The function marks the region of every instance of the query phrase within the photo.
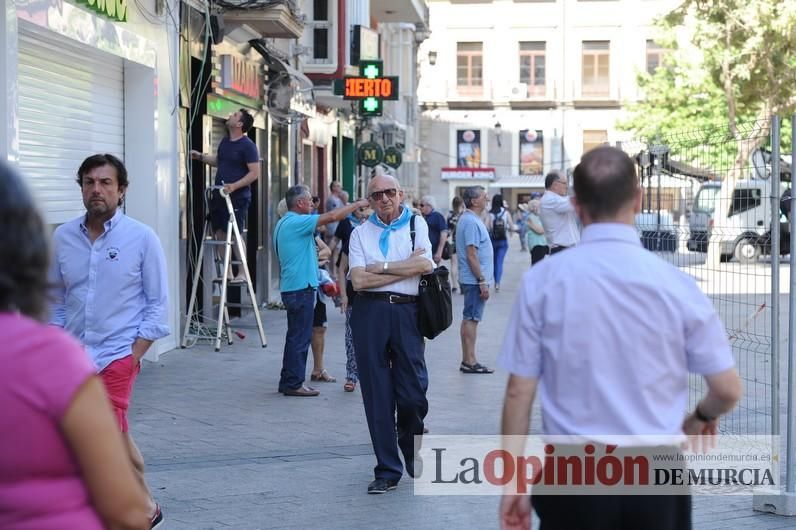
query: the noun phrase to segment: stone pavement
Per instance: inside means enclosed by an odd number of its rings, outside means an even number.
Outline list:
[[[345,366],[342,316],[330,306],[325,365],[338,382],[315,384],[322,394],[315,398],[283,397],[277,390],[286,325],[284,311],[263,311],[269,345],[260,349],[255,330],[245,329],[246,339],[215,353],[208,342],[164,355],[158,363],[146,363],[136,385],[131,412],[131,430],[147,461],[147,480],[164,511],[167,529],[240,528],[496,528],[498,496],[436,497],[413,496],[412,480],[405,476],[396,490],[382,496],[366,495],[366,487],[372,478],[373,458],[360,393],[343,393]],[[454,296],[454,323],[450,330],[427,345],[426,356],[430,377],[428,426],[434,434],[498,434],[499,418],[507,374],[467,375],[459,373],[460,351],[458,331],[462,296]],[[520,279],[529,261],[513,240],[501,292],[491,296],[479,331],[478,354],[480,361],[493,367]],[[750,497],[695,498],[694,528],[795,528],[796,520],[752,512]],[[537,411],[534,415],[534,432],[540,427]]]

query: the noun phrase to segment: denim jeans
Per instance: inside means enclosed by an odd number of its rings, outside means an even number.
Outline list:
[[[503,273],[503,264],[508,248],[508,240],[493,240],[492,242],[493,248],[494,280],[496,284],[500,284]]]
[[[288,326],[286,336],[283,358],[283,362],[278,390],[282,392],[300,388],[305,381],[307,357],[311,341],[316,290],[310,288],[302,290],[281,293],[281,297],[287,311]]]

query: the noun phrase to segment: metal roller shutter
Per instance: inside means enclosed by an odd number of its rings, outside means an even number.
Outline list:
[[[85,211],[79,189],[75,183],[76,171],[86,157],[95,153],[109,153],[124,159],[124,87],[122,59],[23,23],[20,27],[18,72],[19,88],[19,168],[32,188],[48,223],[59,224],[74,218]]]

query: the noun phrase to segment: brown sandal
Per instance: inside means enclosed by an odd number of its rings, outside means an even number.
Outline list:
[[[328,373],[324,368],[320,373],[316,374],[317,373],[311,373],[311,381],[327,382],[331,383],[336,382],[336,378],[328,374]]]
[[[356,387],[356,383],[352,381],[347,381],[344,385],[344,391],[347,392],[354,392]]]

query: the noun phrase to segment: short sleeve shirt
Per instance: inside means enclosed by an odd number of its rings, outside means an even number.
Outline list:
[[[60,328],[40,324],[26,317],[14,314],[0,313],[0,330],[4,338],[4,346],[0,350],[0,464],[0,528],[74,528],[98,530],[104,527],[93,507],[79,467],[60,425],[78,390],[95,372],[88,355],[76,341]]]
[[[304,215],[293,212],[287,212],[277,224],[274,231],[274,243],[275,251],[279,259],[281,271],[280,276],[281,282],[280,287],[281,293],[301,290],[309,287],[318,288],[318,268],[314,234],[319,216],[315,214]]]
[[[463,284],[479,284],[478,279],[473,273],[467,261],[467,247],[471,245],[476,248],[477,254],[482,275],[487,282],[491,283],[493,279],[493,249],[488,231],[485,225],[479,217],[468,210],[460,216],[456,229],[456,249],[459,271],[459,281]]]
[[[341,241],[341,253],[348,255],[349,251],[350,237],[352,232],[354,228],[351,223],[350,219],[346,218],[338,223],[334,236]]]
[[[440,213],[435,210],[433,210],[425,219],[428,226],[429,236],[432,254],[436,253],[441,237],[441,232],[449,230],[445,219]]]
[[[587,227],[578,246],[541,261],[525,273],[514,309],[510,315],[499,364],[509,372],[522,377],[538,379],[544,434],[561,435],[679,435],[688,404],[689,372],[704,375],[714,374],[731,368],[734,363],[726,331],[711,302],[691,277],[642,247],[635,227],[598,222]]]
[[[381,261],[401,261],[409,258],[413,252],[410,228],[409,224],[393,232],[390,236],[388,251],[386,258],[381,252],[378,241],[384,229],[369,221],[355,228],[351,235],[349,251],[349,268],[365,267],[369,264]],[[421,275],[411,276],[384,286],[368,289],[370,291],[392,292],[416,296],[418,292],[418,286]],[[425,249],[423,256],[433,263],[428,236],[428,226],[421,215],[415,215],[415,249]]]
[[[229,184],[240,180],[249,172],[248,164],[258,162],[260,158],[256,144],[248,136],[244,136],[234,141],[224,136],[219,145],[217,155],[217,166],[215,180],[215,185]],[[251,195],[250,185],[231,193],[232,199],[250,199]]]

